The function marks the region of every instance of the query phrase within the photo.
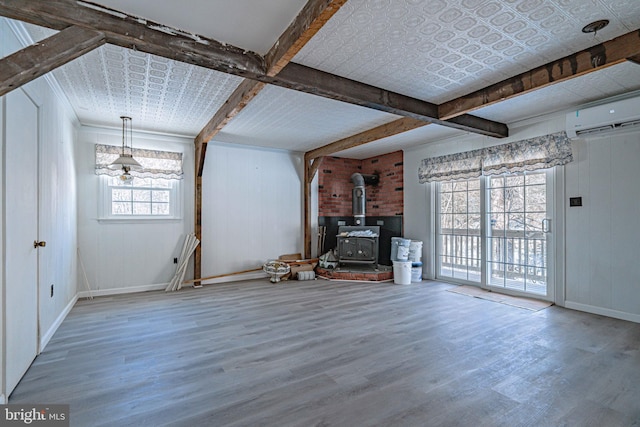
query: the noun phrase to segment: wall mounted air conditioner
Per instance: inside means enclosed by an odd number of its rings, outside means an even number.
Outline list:
[[[569,138],[572,138],[601,135],[606,133],[625,130],[640,130],[640,98],[630,98],[610,103],[578,110],[568,113],[566,117],[566,131]]]

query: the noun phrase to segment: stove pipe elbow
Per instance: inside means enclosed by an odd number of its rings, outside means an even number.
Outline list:
[[[351,181],[352,181],[355,187],[361,186],[359,187],[364,187],[365,184],[364,177],[361,173],[353,173],[351,177]]]

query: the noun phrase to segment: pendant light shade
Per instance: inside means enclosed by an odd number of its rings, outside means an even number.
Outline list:
[[[132,145],[132,131],[131,118],[126,116],[121,116],[122,122],[122,151],[119,157],[109,165],[109,169],[122,169],[123,173],[119,178],[125,182],[130,182],[133,178],[129,173],[130,170],[137,170],[142,169],[142,166],[134,159],[132,154],[133,150]]]

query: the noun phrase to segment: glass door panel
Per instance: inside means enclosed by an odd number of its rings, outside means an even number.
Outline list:
[[[489,252],[487,262],[487,284],[491,286],[547,296],[547,234],[545,226],[548,217],[547,208],[547,188],[546,171],[491,177],[488,181],[489,210],[488,215],[489,225],[487,235]]]
[[[463,283],[469,283],[519,293],[550,297],[553,291],[548,261],[552,253],[550,226],[552,207],[553,171],[537,171],[533,172],[486,177],[466,181],[446,182],[438,184],[437,209],[437,262],[436,277]]]
[[[464,282],[481,282],[482,253],[481,244],[481,226],[482,222],[480,204],[481,195],[479,179],[466,181],[444,182],[439,185],[439,190],[438,259],[437,277],[449,278]]]

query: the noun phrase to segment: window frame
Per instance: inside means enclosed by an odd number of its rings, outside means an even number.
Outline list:
[[[169,191],[169,215],[140,215],[130,214],[120,215],[112,213],[112,197],[114,189],[129,189],[136,188],[129,185],[111,185],[111,180],[114,178],[106,175],[100,175],[98,217],[98,221],[119,222],[144,222],[175,221],[182,220],[183,215],[182,208],[183,204],[182,185],[182,180],[167,180],[170,182]],[[167,187],[144,187],[144,189],[156,188],[160,190],[167,190]],[[149,178],[155,180],[159,178]]]

